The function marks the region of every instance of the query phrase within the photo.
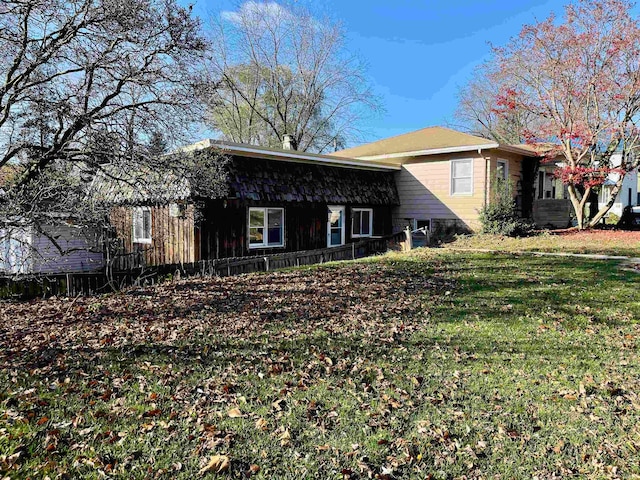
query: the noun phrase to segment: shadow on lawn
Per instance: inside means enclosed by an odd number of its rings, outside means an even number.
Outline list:
[[[534,332],[540,318],[580,327],[584,321],[600,322],[608,326],[623,325],[623,319],[601,317],[596,313],[583,314],[581,309],[589,307],[593,313],[599,308],[602,289],[621,282],[620,275],[614,264],[549,258],[478,255],[462,258],[452,255],[444,261],[433,262],[421,267],[413,260],[392,262],[401,267],[390,276],[406,283],[399,285],[395,281],[383,285],[379,295],[396,295],[409,289],[414,303],[427,302],[428,313],[419,308],[407,309],[395,315],[382,309],[367,313],[370,324],[357,323],[347,317],[364,302],[376,300],[366,296],[369,275],[381,273],[366,271],[354,280],[357,288],[347,291],[332,285],[330,299],[321,309],[309,310],[319,294],[328,294],[311,278],[301,279],[294,285],[286,275],[277,276],[257,291],[246,291],[247,281],[225,284],[226,290],[201,291],[186,304],[173,305],[168,294],[162,306],[164,319],[177,319],[204,314],[211,315],[210,325],[211,333],[187,333],[171,343],[164,342],[154,343],[142,337],[118,346],[74,344],[71,339],[59,344],[55,339],[43,343],[40,350],[20,349],[21,335],[26,335],[29,325],[4,337],[0,362],[15,369],[43,371],[37,375],[65,378],[71,374],[93,377],[102,375],[101,363],[112,363],[122,370],[137,369],[144,360],[154,364],[171,364],[178,368],[213,369],[267,366],[278,357],[289,356],[298,369],[316,356],[325,355],[337,360],[348,357],[364,359],[372,363],[407,350],[430,350],[445,339],[433,331],[441,323],[492,321],[508,324],[535,323],[529,330]],[[494,354],[525,354],[543,357],[554,353],[543,337],[505,338],[501,340],[472,338],[473,332],[454,339],[459,348]],[[239,327],[228,336],[223,323],[236,313],[254,310],[253,322],[245,333]],[[153,319],[158,305],[143,305],[134,311],[116,312],[119,318],[137,318],[143,330],[146,318]],[[591,358],[587,346],[562,347],[581,358]],[[193,288],[202,287],[201,282],[178,284],[177,291],[185,291],[185,284]],[[297,298],[294,310],[281,310],[292,297]],[[410,283],[397,272],[417,275]],[[389,308],[393,308],[393,298],[383,298]],[[626,291],[634,291],[634,285],[625,284]],[[219,320],[217,315],[232,315],[226,319]],[[451,295],[445,295],[443,290],[452,288]],[[639,305],[629,307],[639,313]],[[435,276],[431,267],[437,263]],[[532,278],[532,270],[540,274]],[[445,279],[434,283],[434,278]]]
[[[633,301],[640,277],[621,272],[616,262],[591,261],[538,257],[480,254],[471,262],[450,264],[448,268],[457,276],[459,288],[452,296],[441,303],[435,311],[437,321],[452,323],[462,321],[492,320],[510,323],[521,322],[523,317],[538,317],[552,323],[558,321],[563,322],[568,326],[584,326],[585,321],[615,327],[628,325],[628,318],[610,316],[604,307],[612,306],[629,310],[635,318],[640,317],[640,304]],[[496,263],[496,257],[509,260],[512,268],[506,268]],[[621,301],[610,301],[616,297]]]

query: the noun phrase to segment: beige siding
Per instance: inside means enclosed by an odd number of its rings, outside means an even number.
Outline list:
[[[454,220],[463,224],[471,230],[476,230],[480,227],[478,219],[479,211],[490,198],[490,192],[496,176],[498,160],[506,160],[508,164],[508,176],[514,187],[514,196],[517,192],[517,185],[521,175],[522,156],[504,152],[489,151],[482,154],[468,152],[416,158],[404,164],[402,170],[395,175],[401,205],[394,210],[394,225],[397,230],[405,225],[408,219],[437,220]],[[473,158],[473,193],[469,195],[451,195],[451,160]]]
[[[397,174],[396,179],[401,206],[394,210],[394,224],[399,225],[406,218],[426,219],[444,219],[459,220],[472,229],[476,229],[478,225],[478,211],[485,202],[486,160],[476,154],[468,154],[443,155],[419,158],[403,165],[402,170]],[[473,159],[473,193],[469,195],[451,195],[451,159]]]

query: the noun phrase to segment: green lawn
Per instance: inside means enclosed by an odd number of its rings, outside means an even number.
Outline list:
[[[640,478],[640,367],[639,363],[640,275],[619,270],[614,262],[449,252],[438,249],[388,255],[363,261],[223,279],[187,280],[110,296],[0,305],[0,472],[10,478],[194,478],[213,455],[228,456],[229,468],[220,474],[202,472],[201,477],[285,479],[516,478]]]
[[[455,241],[445,245],[445,247],[483,249],[494,249],[506,252],[523,251],[558,252],[586,254],[600,254],[635,257],[640,259],[640,231],[597,230],[579,231],[571,230],[569,231],[544,233],[539,235],[522,238],[514,238],[495,235],[471,235],[457,237]]]

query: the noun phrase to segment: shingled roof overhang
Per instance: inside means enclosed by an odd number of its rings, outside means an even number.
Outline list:
[[[254,204],[268,202],[280,204],[285,203],[311,203],[390,206],[399,204],[399,199],[392,171],[386,171],[358,168],[336,168],[335,164],[313,163],[285,163],[266,158],[244,157],[237,155],[227,155],[230,160],[227,166],[228,172],[227,182],[230,196]]]

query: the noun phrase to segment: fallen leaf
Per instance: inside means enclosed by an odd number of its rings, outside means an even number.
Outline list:
[[[244,416],[241,411],[237,408],[231,408],[227,413],[230,418],[237,418],[244,417]]]
[[[201,475],[208,472],[221,473],[226,471],[229,469],[230,463],[229,457],[225,455],[213,455],[210,459],[206,466],[201,469],[198,473]]]
[[[260,418],[255,421],[255,426],[258,430],[265,431],[268,429],[267,422],[265,419],[261,418]]]
[[[254,464],[253,463],[245,473],[245,475],[248,477],[256,474],[260,471],[260,467],[258,465]]]
[[[288,430],[283,431],[278,437],[282,446],[286,446],[290,444],[290,440],[291,438],[290,434]]]

